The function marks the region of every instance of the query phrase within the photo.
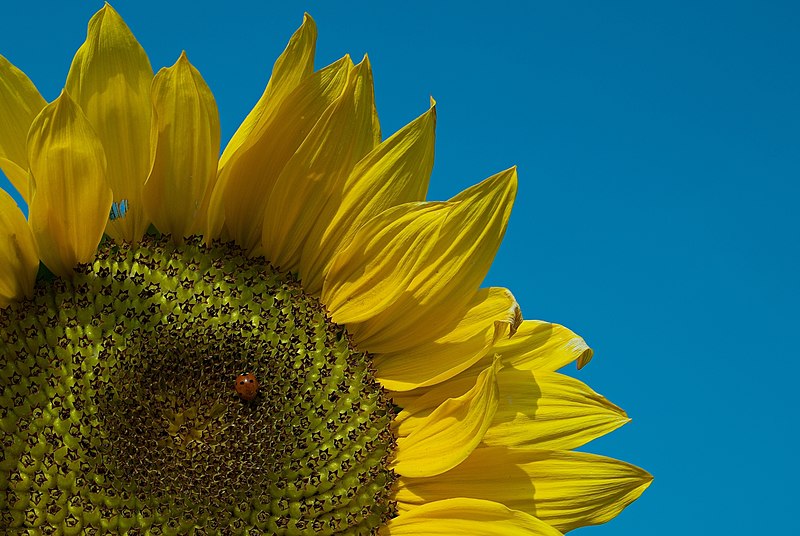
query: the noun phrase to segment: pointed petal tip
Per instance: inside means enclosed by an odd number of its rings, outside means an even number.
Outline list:
[[[371,71],[371,64],[366,53],[360,62],[354,66],[353,70],[351,73],[351,77],[370,75]]]
[[[120,17],[119,14],[114,8],[108,1],[106,1],[101,9],[96,12],[96,15],[101,14],[105,15],[106,13]]]
[[[510,172],[511,177],[511,181],[512,180],[516,183],[518,179],[518,167],[516,164],[504,171],[509,172]]]

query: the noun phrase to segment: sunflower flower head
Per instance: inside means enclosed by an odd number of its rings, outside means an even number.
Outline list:
[[[632,464],[572,450],[628,422],[626,413],[579,381],[555,371],[570,362],[589,363],[593,351],[571,330],[543,321],[523,321],[519,306],[507,288],[480,288],[504,235],[517,187],[516,169],[505,170],[445,201],[425,201],[434,155],[435,105],[388,138],[381,136],[368,57],[355,65],[349,56],[315,71],[316,26],[308,14],[275,65],[264,93],[220,155],[219,115],[213,94],[186,54],[154,74],[146,54],[117,12],[107,4],[89,22],[86,41],[75,54],[62,94],[49,104],[21,71],[0,55],[0,167],[29,207],[27,219],[7,192],[0,193],[0,526],[31,534],[531,534],[552,535],[610,520],[648,488],[652,477]]]

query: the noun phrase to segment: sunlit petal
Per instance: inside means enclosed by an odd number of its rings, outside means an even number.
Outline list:
[[[325,206],[339,206],[345,181],[355,164],[380,141],[380,131],[375,119],[375,109],[371,68],[367,58],[350,72],[348,84],[341,96],[327,109],[279,175],[266,204],[262,238],[262,252],[275,265],[290,271],[294,270],[312,227],[325,218]]]
[[[422,477],[438,475],[455,467],[468,457],[480,442],[494,415],[498,402],[498,391],[496,377],[500,364],[499,358],[480,375],[474,387],[461,397],[446,400],[427,417],[422,424],[407,436],[399,436],[394,470],[404,477]]]
[[[506,366],[497,377],[502,399],[492,423],[484,438],[484,443],[488,445],[523,446],[552,449],[570,449],[579,447],[596,438],[612,431],[630,421],[625,412],[578,380],[554,372],[518,370]]]
[[[401,226],[396,225],[394,209],[383,213],[363,227],[353,238],[351,244],[337,255],[326,278],[321,297],[330,308],[335,322],[346,323],[361,346],[375,353],[392,352],[412,347],[426,340],[434,340],[455,322],[485,276],[504,234],[516,190],[517,178],[514,168],[491,177],[458,195],[442,206],[443,212],[434,224],[415,220]],[[421,246],[409,247],[418,241]],[[379,234],[382,240],[373,240]]]
[[[217,211],[221,202],[224,209],[224,220],[209,213],[209,237],[218,236],[223,222],[232,237],[246,250],[252,251],[260,247],[263,223],[267,203],[275,183],[287,162],[293,156],[327,108],[340,96],[347,82],[352,63],[349,57],[345,57],[303,80],[278,106],[273,112],[261,114],[247,136],[233,152],[220,170],[211,203],[210,211]]]
[[[463,316],[455,326],[440,338],[403,351],[376,355],[374,359],[378,378],[387,390],[406,391],[439,383],[448,379],[468,368],[486,354],[498,340],[512,335],[521,321],[521,313],[518,305],[512,294],[507,289],[497,288],[479,289],[465,309]]]
[[[544,522],[524,512],[513,510],[502,504],[495,502],[469,498],[449,498],[438,501],[430,502],[416,508],[389,522],[379,533],[384,536],[445,536],[458,534],[480,536],[561,536],[561,532]]]
[[[316,25],[309,15],[305,13],[302,24],[291,38],[285,50],[276,61],[269,81],[262,96],[237,130],[225,148],[219,162],[219,171],[211,186],[211,195],[208,200],[207,219],[203,226],[208,239],[218,238],[225,232],[223,227],[225,220],[224,193],[230,173],[226,169],[231,157],[248,148],[254,141],[253,135],[260,138],[258,131],[262,129],[286,98],[301,82],[312,75],[317,35]]]
[[[526,512],[564,532],[578,527],[603,523],[614,517],[641,494],[651,484],[652,478],[646,471],[621,461],[581,452],[526,449],[512,449],[504,447],[481,447],[474,450],[468,459],[453,469],[434,478],[403,478],[397,496],[399,509],[412,512],[421,505],[456,495],[500,502],[508,507]]]
[[[592,358],[593,352],[583,339],[570,330],[560,325],[541,321],[524,321],[520,327],[516,336],[512,339],[498,341],[494,351],[502,355],[505,363],[516,368],[528,370],[557,370],[563,366],[577,360],[579,369],[585,366]]]
[[[432,101],[431,109],[376,147],[357,164],[346,181],[338,203],[327,203],[323,208],[304,246],[299,269],[306,291],[316,294],[321,292],[324,277],[337,250],[348,243],[361,225],[389,208],[405,203],[424,201],[434,158],[435,106]]]

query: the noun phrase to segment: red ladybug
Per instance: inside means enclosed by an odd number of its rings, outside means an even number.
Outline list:
[[[246,373],[237,376],[235,384],[235,390],[240,397],[241,398],[246,401],[250,401],[255,398],[258,390],[258,382],[252,373]]]

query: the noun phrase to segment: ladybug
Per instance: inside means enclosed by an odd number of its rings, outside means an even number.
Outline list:
[[[255,398],[258,390],[258,382],[252,373],[245,373],[237,376],[235,383],[235,390],[239,397],[246,401],[250,401]]]

